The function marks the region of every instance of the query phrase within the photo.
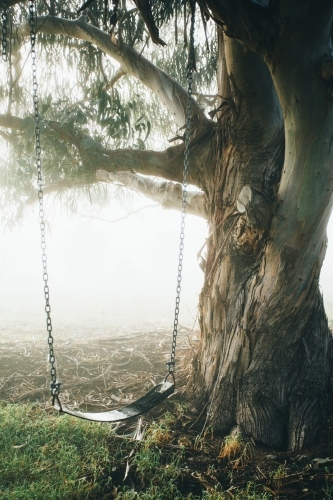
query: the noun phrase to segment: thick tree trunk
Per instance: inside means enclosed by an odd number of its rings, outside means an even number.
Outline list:
[[[235,40],[226,40],[225,52],[230,86],[230,95],[226,87],[220,90],[230,107],[220,117],[221,129],[215,140],[217,168],[208,188],[210,205],[210,236],[207,243],[207,254],[204,260],[205,278],[199,306],[202,341],[200,351],[194,361],[190,386],[192,396],[201,402],[208,402],[208,421],[218,432],[227,433],[236,425],[258,442],[276,448],[300,449],[314,440],[330,409],[332,366],[332,342],[318,284],[320,270],[326,249],[326,228],[332,202],[331,150],[328,143],[332,106],[328,106],[315,70],[319,56],[300,48],[304,62],[296,71],[286,55],[281,66],[275,61],[273,80],[269,74],[268,68],[256,54],[246,51]],[[275,88],[279,91],[280,80],[296,97],[286,104],[280,96],[284,117],[284,135],[280,109]],[[281,94],[286,97],[286,89],[281,89]],[[279,71],[289,75],[283,79]],[[306,83],[300,86],[303,77]]]

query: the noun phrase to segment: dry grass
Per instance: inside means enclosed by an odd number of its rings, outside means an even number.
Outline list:
[[[219,454],[217,458],[222,459],[227,458],[233,468],[245,468],[252,459],[252,453],[253,445],[249,442],[245,442],[242,437],[239,433],[235,433],[230,435],[226,436]]]

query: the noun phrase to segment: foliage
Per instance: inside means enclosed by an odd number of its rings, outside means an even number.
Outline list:
[[[125,75],[114,84],[109,85],[119,66],[94,45],[67,37],[43,34],[37,36],[36,54],[43,169],[45,185],[60,185],[65,179],[72,188],[93,183],[93,176],[83,159],[84,151],[49,126],[50,122],[69,127],[81,140],[85,150],[91,154],[95,148],[100,151],[104,148],[161,149],[166,147],[167,139],[177,134],[172,117],[167,109],[161,107],[159,99],[145,89],[139,81]],[[22,218],[27,204],[36,190],[35,168],[34,121],[31,114],[32,102],[31,62],[29,52],[29,41],[13,36],[9,63],[0,73],[0,113],[8,113],[22,118],[22,125],[18,131],[3,129],[6,141],[0,136],[0,143],[5,145],[2,164],[0,170],[0,182],[2,198],[0,209],[4,223]],[[119,4],[118,21],[115,30],[116,35],[185,86],[187,69],[186,33],[184,29],[188,23],[188,12],[184,23],[184,5],[188,3],[181,0],[153,2],[153,13],[155,20],[168,44],[165,48],[155,46],[150,40],[146,26],[131,2],[124,0]],[[215,30],[212,26],[207,32],[209,51],[198,37],[196,46],[197,58],[196,89],[197,93],[210,91],[216,75],[216,45]],[[70,1],[65,4],[38,2],[38,15],[56,15],[69,19],[76,19],[80,1]],[[10,24],[13,30],[27,19],[29,13],[25,3],[20,3],[11,8]],[[94,23],[103,28],[104,1],[96,0],[90,7]],[[75,207],[74,195],[62,199]],[[177,40],[172,36],[177,26]],[[202,29],[198,21],[198,33]]]

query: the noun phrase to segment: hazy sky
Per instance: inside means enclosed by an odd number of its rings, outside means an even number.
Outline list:
[[[97,331],[102,328],[130,329],[159,326],[172,326],[176,286],[180,221],[180,214],[173,211],[166,211],[161,208],[149,208],[118,223],[110,223],[78,216],[71,218],[63,214],[59,207],[48,211],[48,220],[51,228],[47,234],[47,248],[51,305],[54,328],[62,330],[71,324],[81,328],[87,326]],[[41,256],[38,220],[35,212],[24,226],[12,232],[0,231],[0,299],[1,329],[43,330],[45,326]],[[184,271],[182,289],[180,322],[188,326],[193,325],[197,312],[196,307],[204,275],[198,265],[196,255],[206,237],[206,221],[187,215],[186,224]],[[329,226],[329,245],[321,277],[321,283],[328,317],[333,320],[333,219]],[[114,211],[105,208],[99,215],[106,219],[115,219],[128,212],[124,208]],[[152,203],[141,198],[134,198],[130,210]]]

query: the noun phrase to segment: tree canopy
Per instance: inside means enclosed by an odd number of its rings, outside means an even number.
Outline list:
[[[55,191],[75,207],[75,197],[83,192],[90,195],[97,187],[99,194],[93,199],[105,199],[99,181],[128,185],[131,188],[152,196],[167,207],[178,205],[179,191],[178,182],[182,180],[181,166],[183,159],[181,154],[186,93],[181,84],[186,87],[189,5],[185,2],[153,2],[152,13],[161,34],[169,43],[162,48],[151,41],[151,26],[146,24],[136,5],[125,1],[111,8],[105,21],[103,2],[95,1],[78,16],[79,2],[54,3],[38,2],[37,72],[39,105],[41,124],[45,193]],[[32,108],[32,77],[31,73],[29,13],[26,1],[7,9],[7,31],[11,39],[8,62],[1,76],[1,108],[0,121],[4,155],[1,173],[1,184],[4,194],[1,205],[2,217],[12,223],[15,218],[23,216],[25,208],[34,198],[36,187],[34,161],[34,120]],[[194,92],[208,110],[216,105],[216,71],[217,47],[214,26],[206,28],[206,43],[202,26],[198,27],[196,34],[196,53],[197,67]],[[113,10],[117,13],[117,25],[110,24]],[[207,120],[205,113],[197,106],[198,118]],[[177,175],[170,166],[173,162],[177,163]],[[173,184],[161,184],[161,179],[177,183]],[[106,34],[102,29],[105,22],[109,25]],[[198,213],[204,214],[203,208],[199,207]],[[164,196],[156,197],[162,189]],[[166,106],[160,106],[160,97]],[[150,177],[143,180],[140,174]]]

